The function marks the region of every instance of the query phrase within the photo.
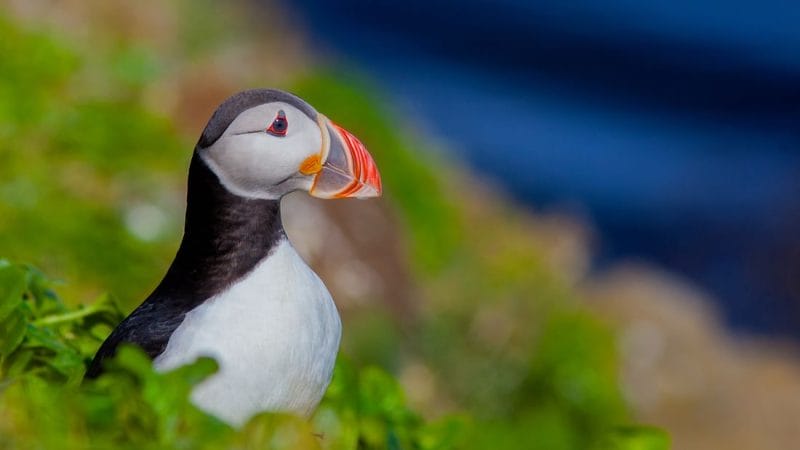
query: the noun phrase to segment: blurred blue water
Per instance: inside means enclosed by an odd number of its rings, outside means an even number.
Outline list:
[[[714,293],[731,325],[740,330],[800,335],[800,73],[800,2],[763,1],[622,1],[613,3],[589,0],[579,3],[470,0],[461,2],[348,0],[332,3],[315,0],[284,2],[313,38],[313,46],[323,54],[358,65],[391,93],[397,108],[426,131],[448,142],[464,161],[505,188],[522,201],[538,207],[570,207],[588,215],[600,231],[598,267],[623,256],[640,256],[681,272]]]

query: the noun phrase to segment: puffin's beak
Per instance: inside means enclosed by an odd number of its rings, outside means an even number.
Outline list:
[[[315,175],[312,186],[309,192],[312,196],[328,199],[333,198],[362,198],[377,197],[381,195],[382,189],[380,175],[373,159],[365,147],[355,136],[320,114],[319,124],[322,130],[323,138],[323,145],[321,159],[322,163]]]

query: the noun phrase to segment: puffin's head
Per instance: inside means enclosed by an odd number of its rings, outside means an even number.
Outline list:
[[[213,114],[199,140],[195,150],[230,192],[244,197],[266,199],[277,199],[294,190],[304,190],[319,198],[364,198],[380,196],[382,191],[380,176],[371,155],[357,138],[325,117],[301,99],[291,94],[277,90],[258,89],[241,92],[225,100]]]

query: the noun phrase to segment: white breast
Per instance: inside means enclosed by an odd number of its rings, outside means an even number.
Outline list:
[[[283,239],[265,260],[261,261],[246,277],[189,312],[171,337],[164,352],[154,360],[156,370],[168,370],[196,360],[199,356],[210,356],[217,360],[220,371],[194,388],[191,399],[198,407],[234,425],[242,425],[254,414],[264,411],[288,411],[307,416],[311,414],[324,394],[331,377],[341,335],[340,319],[331,296],[320,279],[301,259],[288,241]]]

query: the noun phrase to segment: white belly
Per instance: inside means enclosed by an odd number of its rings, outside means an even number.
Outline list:
[[[297,254],[288,241],[283,239],[271,254],[236,284],[189,312],[171,337],[164,352],[154,360],[156,370],[164,371],[192,362],[202,355],[217,359],[219,371],[193,389],[191,399],[198,407],[234,425],[242,425],[254,414],[264,411],[287,411],[307,416],[311,414],[322,397],[330,381],[341,335],[340,319],[332,298],[322,282]]]

